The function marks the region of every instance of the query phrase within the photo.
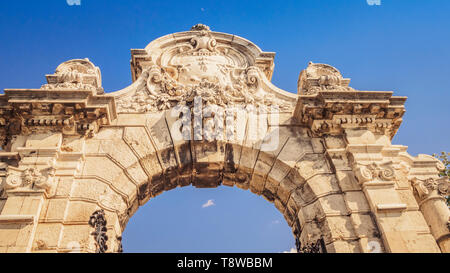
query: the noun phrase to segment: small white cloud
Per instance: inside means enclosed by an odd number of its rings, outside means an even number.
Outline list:
[[[274,224],[280,224],[280,221],[279,220],[275,220],[270,223]]]
[[[212,206],[214,206],[215,205],[214,200],[211,199],[209,200],[204,204],[203,203],[202,208],[206,208]]]
[[[288,251],[284,251],[281,253],[297,253],[297,250],[294,248],[292,248]]]

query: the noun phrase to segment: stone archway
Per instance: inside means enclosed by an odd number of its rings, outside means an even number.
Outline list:
[[[315,246],[320,241],[327,252],[448,252],[450,248],[448,222],[450,213],[442,197],[448,193],[449,180],[437,177],[443,163],[428,155],[410,156],[404,146],[390,144],[401,122],[406,98],[392,96],[392,92],[354,90],[337,69],[328,65],[311,63],[299,75],[298,96],[279,89],[270,82],[273,70],[274,53],[263,52],[254,44],[237,36],[211,31],[205,25],[196,25],[189,31],[164,36],[152,42],[144,49],[133,50],[131,63],[133,84],[118,92],[104,93],[101,84],[100,70],[87,59],[72,60],[59,65],[54,75],[47,75],[48,84],[39,89],[8,89],[0,97],[0,129],[3,139],[0,168],[0,252],[19,252],[120,251],[122,231],[136,210],[151,198],[175,187],[191,185],[198,187],[237,186],[263,196],[282,212],[299,243],[299,248]]]

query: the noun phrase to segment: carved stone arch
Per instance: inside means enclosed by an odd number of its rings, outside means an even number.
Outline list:
[[[261,151],[258,146],[246,147],[245,144],[211,142],[207,143],[197,143],[192,146],[187,143],[162,143],[164,131],[169,132],[166,121],[147,122],[143,125],[134,127],[110,127],[101,129],[96,137],[85,141],[88,148],[99,146],[95,154],[86,153],[86,165],[93,168],[84,168],[80,177],[95,177],[99,180],[110,185],[111,192],[117,193],[116,198],[106,198],[103,192],[98,193],[98,206],[106,211],[106,215],[115,214],[122,230],[138,208],[146,203],[149,199],[174,188],[191,185],[198,187],[236,186],[262,196],[277,207],[300,240],[302,246],[316,244],[318,240],[323,239],[327,251],[357,252],[362,251],[344,197],[330,163],[325,154],[323,144],[317,139],[311,139],[308,135],[308,129],[300,127],[295,130],[288,127],[280,128],[281,139],[277,148],[270,152]],[[193,154],[194,160],[179,161],[182,154]],[[121,195],[123,206],[113,208],[109,202],[113,199],[115,205],[119,204],[117,195]],[[138,165],[146,176],[140,180],[134,169]],[[379,235],[359,233],[380,241]],[[118,174],[112,175],[114,165],[118,166]],[[152,132],[159,131],[158,139]],[[242,155],[242,150],[246,150],[246,155]],[[123,189],[131,189],[126,193]],[[166,124],[161,129],[160,124]],[[120,173],[119,168],[126,174]],[[372,223],[372,230],[376,228]]]
[[[443,198],[449,191],[448,178],[439,178],[442,163],[428,155],[410,156],[403,145],[392,145],[391,141],[403,120],[405,97],[395,97],[391,91],[359,91],[348,86],[350,81],[331,65],[312,63],[299,75],[298,95],[279,89],[271,83],[275,53],[262,51],[255,44],[238,36],[212,31],[206,26],[198,24],[189,31],[167,35],[152,42],[145,48],[131,50],[132,85],[115,92],[103,93],[100,69],[87,59],[75,59],[61,64],[40,89],[6,89],[4,95],[0,95],[0,137],[3,150],[0,154],[0,252],[112,252],[121,251],[122,232],[127,222],[137,209],[152,197],[176,187],[191,185],[198,187],[237,186],[263,196],[280,210],[291,227],[300,252],[320,249],[329,252],[450,252],[450,233],[448,226],[450,212]]]

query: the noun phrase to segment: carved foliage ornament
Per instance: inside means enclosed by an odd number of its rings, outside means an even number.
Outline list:
[[[377,163],[374,162],[368,165],[358,165],[355,171],[355,173],[360,183],[375,181],[390,181],[395,179],[396,174],[394,169],[391,165],[391,162]]]
[[[247,57],[230,45],[218,43],[209,30],[199,25],[192,27],[196,34],[189,41],[177,43],[165,49],[158,58],[158,63],[153,63],[141,75],[146,82],[145,86],[140,86],[132,96],[118,98],[118,112],[155,112],[171,108],[180,103],[188,103],[193,101],[194,97],[201,96],[205,102],[221,106],[232,104],[258,104],[267,106],[274,105],[278,106],[282,109],[292,109],[294,102],[288,102],[267,91],[262,87],[261,80],[265,76],[257,66],[251,64]]]
[[[48,168],[43,170],[39,170],[35,168],[30,168],[23,170],[18,169],[11,167],[9,167],[7,176],[4,183],[5,183],[4,188],[7,190],[16,190],[20,189],[24,190],[39,189],[43,189],[49,194],[53,192],[55,184],[54,180],[54,176],[55,168]]]
[[[191,29],[191,31],[210,31],[210,30],[209,26],[202,24],[198,24],[194,25]]]
[[[437,196],[444,197],[450,194],[450,185],[449,178],[447,177],[443,177],[439,178],[430,178],[423,180],[416,178],[412,179],[413,185],[414,187],[421,198],[429,198],[427,197]]]

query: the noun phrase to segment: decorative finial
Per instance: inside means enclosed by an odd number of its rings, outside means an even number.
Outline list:
[[[202,24],[198,23],[200,24],[197,24],[192,27],[191,26],[191,31],[210,31],[210,30],[209,26]]]

